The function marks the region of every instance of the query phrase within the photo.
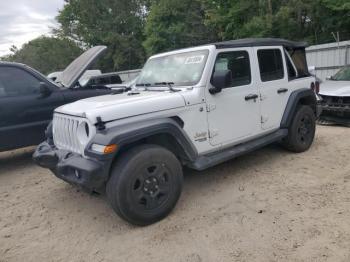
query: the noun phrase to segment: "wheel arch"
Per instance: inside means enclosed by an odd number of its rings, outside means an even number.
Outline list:
[[[293,92],[291,94],[284,112],[281,123],[281,128],[288,128],[292,122],[294,116],[296,112],[299,105],[307,105],[311,107],[314,111],[316,115],[316,104],[317,102],[316,97],[314,91],[310,89],[304,88],[305,89],[300,89]]]
[[[86,155],[99,159],[105,159],[108,157],[110,165],[124,152],[133,147],[142,144],[155,144],[164,147],[176,155],[183,164],[194,161],[197,157],[198,154],[196,149],[191,141],[183,129],[183,123],[181,119],[177,117],[169,118],[150,120],[124,125],[115,127],[98,132],[87,148],[85,152]],[[104,145],[116,144],[118,147],[117,153],[106,156],[98,154],[90,150],[92,143]]]

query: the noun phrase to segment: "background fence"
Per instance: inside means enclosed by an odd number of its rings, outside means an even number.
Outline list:
[[[350,64],[350,41],[342,41],[344,42],[325,44],[308,47],[306,50],[308,65],[316,67],[316,75],[323,80],[325,80],[327,76],[332,76],[342,67]]]

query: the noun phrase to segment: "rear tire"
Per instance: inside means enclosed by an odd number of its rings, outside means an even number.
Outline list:
[[[115,212],[122,218],[134,225],[144,226],[152,224],[159,221],[168,215],[174,208],[180,196],[182,189],[183,179],[182,166],[174,154],[166,149],[156,145],[142,145],[131,149],[118,157],[121,159],[116,162],[112,170],[111,175],[106,188],[107,197]]]
[[[299,153],[307,151],[311,146],[313,142],[315,136],[316,126],[316,117],[314,112],[310,106],[301,105],[298,109],[294,117],[291,125],[288,131],[288,136],[282,141],[282,145],[287,149],[293,152]]]

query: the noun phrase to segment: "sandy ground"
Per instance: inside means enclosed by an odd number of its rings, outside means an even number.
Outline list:
[[[34,165],[31,160],[32,149],[19,150],[0,154],[0,261],[180,261],[198,262],[203,261],[342,261],[350,262],[350,148],[349,129],[338,127],[319,127],[315,143],[310,151],[302,154],[291,154],[276,146],[266,148],[201,173],[186,171],[184,192],[175,210],[169,217],[157,224],[143,228],[131,226],[114,214],[106,202],[104,196],[89,195],[53,177],[49,172]]]

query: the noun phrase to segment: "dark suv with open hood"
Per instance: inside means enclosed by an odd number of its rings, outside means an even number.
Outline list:
[[[54,109],[62,105],[76,101],[85,98],[108,94],[112,89],[99,87],[82,87],[78,84],[78,80],[83,74],[107,48],[104,46],[97,46],[87,51],[70,64],[62,74],[54,82],[35,70],[23,64],[2,62],[0,64],[0,151],[4,151],[39,144],[45,137],[44,131],[52,119]]]

